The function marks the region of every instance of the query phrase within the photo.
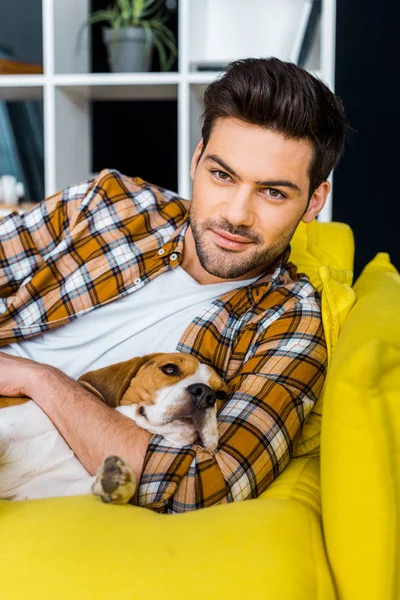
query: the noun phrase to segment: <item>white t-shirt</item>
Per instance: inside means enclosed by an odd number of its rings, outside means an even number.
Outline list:
[[[174,352],[185,329],[195,317],[201,316],[210,308],[212,301],[227,292],[247,285],[257,279],[202,285],[197,282],[179,266],[162,274],[138,290],[122,298],[99,307],[56,329],[38,335],[32,338],[2,347],[1,351],[15,356],[19,356],[57,367],[72,378],[77,378],[86,372],[135,357],[155,352]]]

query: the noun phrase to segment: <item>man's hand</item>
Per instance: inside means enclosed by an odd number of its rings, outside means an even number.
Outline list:
[[[21,396],[26,396],[31,397],[38,385],[40,385],[40,380],[49,370],[53,369],[53,367],[39,363],[35,361],[19,357],[12,356],[0,351],[0,395],[16,397]]]
[[[137,480],[140,480],[144,459],[152,434],[138,427],[135,422],[106,405],[76,382],[57,368],[31,360],[12,356],[0,352],[0,395],[9,396],[28,396],[46,413],[87,470],[94,475],[104,459],[111,455],[118,455],[131,465]]]

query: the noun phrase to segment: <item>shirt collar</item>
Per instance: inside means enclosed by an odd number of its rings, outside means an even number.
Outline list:
[[[174,252],[183,255],[184,240],[185,236],[189,223],[188,215],[187,215],[184,222],[176,229],[173,235],[170,240],[174,248]]]
[[[291,249],[289,244],[286,249],[276,259],[268,269],[262,274],[260,276],[254,284],[254,285],[258,285],[272,282],[275,283],[280,283],[282,277],[283,271],[287,264],[289,260]]]

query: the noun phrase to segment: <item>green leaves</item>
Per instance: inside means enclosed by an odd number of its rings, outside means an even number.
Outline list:
[[[143,19],[142,14],[144,9],[145,1],[147,0],[132,0],[131,5],[132,3],[132,16],[135,22],[139,22],[142,17]]]
[[[177,51],[175,38],[171,31],[166,26],[163,22],[156,20],[152,20],[148,22],[154,34],[154,43],[159,53],[161,67],[163,71],[167,71],[171,69],[177,55]]]
[[[154,43],[159,54],[161,70],[166,71],[170,70],[177,56],[177,49],[175,37],[171,31],[165,24],[167,18],[164,12],[164,0],[115,0],[115,5],[106,10],[101,10],[94,12],[84,24],[84,26],[104,21],[107,22],[116,34],[120,28],[133,27],[143,27],[146,33],[147,44]]]
[[[129,26],[132,16],[132,9],[130,0],[117,0],[116,3],[116,7],[118,8],[120,15],[120,22],[123,27],[126,22],[125,26]]]

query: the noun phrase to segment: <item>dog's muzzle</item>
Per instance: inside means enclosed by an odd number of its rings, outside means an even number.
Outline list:
[[[187,387],[187,391],[191,397],[192,400],[197,410],[204,408],[209,408],[215,405],[216,399],[216,395],[213,389],[205,384],[198,383],[200,384],[192,384]]]

